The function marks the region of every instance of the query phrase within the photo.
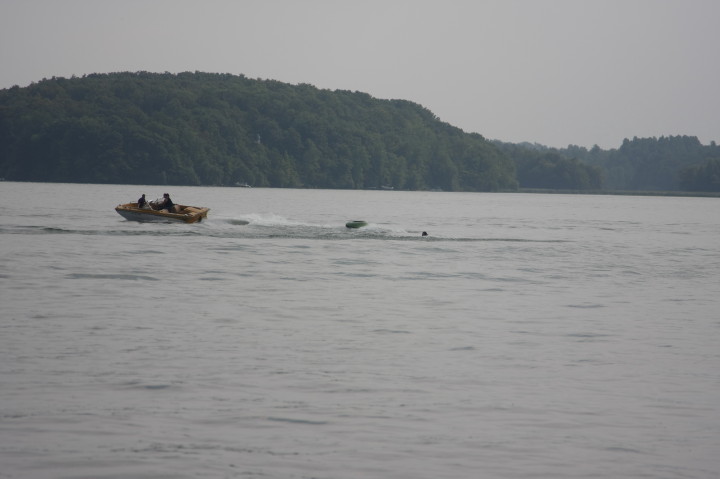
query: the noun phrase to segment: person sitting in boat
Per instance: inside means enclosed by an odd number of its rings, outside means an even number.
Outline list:
[[[160,206],[160,209],[167,209],[167,211],[171,213],[175,212],[175,205],[171,199],[168,193],[164,193],[163,198],[163,200]]]
[[[145,194],[142,194],[141,198],[138,199],[137,204],[138,208],[143,209],[141,208],[146,208],[148,205],[145,196]]]

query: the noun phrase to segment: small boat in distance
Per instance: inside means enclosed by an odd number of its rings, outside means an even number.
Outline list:
[[[128,220],[144,222],[175,222],[194,223],[202,221],[202,219],[207,218],[209,208],[175,204],[175,212],[167,212],[167,210],[155,210],[150,207],[144,208],[138,208],[137,202],[117,205],[116,212]]]

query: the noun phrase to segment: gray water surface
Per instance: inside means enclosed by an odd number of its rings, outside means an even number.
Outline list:
[[[2,182],[0,196],[0,478],[415,478],[712,478],[720,469],[720,213],[718,199],[604,196],[38,184]],[[211,207],[209,219],[199,224],[145,224],[123,220],[112,208],[145,194],[154,199],[167,190],[176,202]],[[368,227],[350,231],[343,225],[353,219],[366,219]]]

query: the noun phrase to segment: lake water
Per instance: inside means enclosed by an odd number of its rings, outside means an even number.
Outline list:
[[[720,469],[720,199],[648,197],[43,184],[2,182],[0,192],[0,478],[316,478],[320,479],[585,478],[714,478]],[[112,208],[145,194],[154,199],[167,190],[178,203],[211,207],[209,219],[199,224],[147,224],[125,221]],[[368,220],[368,227],[351,231],[343,225],[354,218]]]

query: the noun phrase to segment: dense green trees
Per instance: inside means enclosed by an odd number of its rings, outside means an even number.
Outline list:
[[[683,189],[680,180],[680,172],[683,168],[704,162],[715,151],[715,156],[720,157],[720,152],[714,145],[704,146],[700,143],[697,137],[685,136],[662,137],[658,138],[635,138],[631,140],[625,139],[619,149],[611,151],[606,155],[597,159],[596,163],[606,171],[606,182],[608,187],[616,189],[669,191]]]
[[[258,186],[337,188],[360,188],[388,186],[403,189],[441,188],[447,190],[486,191],[517,188],[513,163],[480,135],[468,134],[437,119],[431,112],[416,104],[399,100],[379,100],[360,92],[320,90],[310,85],[291,85],[275,81],[255,80],[240,76],[202,73],[160,74],[142,73],[91,74],[82,78],[51,78],[26,87],[0,91],[0,175],[10,180],[115,183],[161,183],[197,185],[231,185],[242,181]]]
[[[518,182],[522,188],[544,189],[597,190],[602,188],[602,174],[600,168],[588,165],[573,157],[563,156],[558,150],[550,149],[539,145],[521,144],[513,144],[496,142],[503,152],[512,158],[516,165]]]
[[[720,158],[709,159],[706,163],[699,165],[687,167],[681,170],[679,175],[682,188],[687,191],[720,192]]]
[[[439,120],[431,111],[405,100],[379,100],[360,92],[322,90],[306,84],[293,85],[271,80],[257,80],[235,75],[199,73],[164,74],[140,73],[91,74],[80,78],[51,78],[26,86],[0,90],[0,178],[23,181],[227,185],[243,182],[258,186],[324,188],[355,188],[440,189],[448,191],[493,191],[532,188],[579,190],[667,190],[718,191],[717,173],[720,149],[716,144],[702,145],[696,137],[680,136],[626,139],[618,149],[606,150],[573,146],[557,150],[536,144],[488,142],[480,134],[470,134]]]
[[[702,145],[696,136],[663,136],[659,138],[641,138],[625,139],[618,149],[603,150],[596,146],[590,149],[573,145],[563,149],[549,148],[541,145],[528,143],[516,144],[496,143],[516,164],[518,179],[521,187],[565,188],[578,189],[597,189],[599,184],[606,190],[621,191],[718,191],[711,188],[712,165],[706,162],[713,158],[720,158],[720,148],[713,142],[709,145]],[[546,177],[553,169],[557,174]]]

